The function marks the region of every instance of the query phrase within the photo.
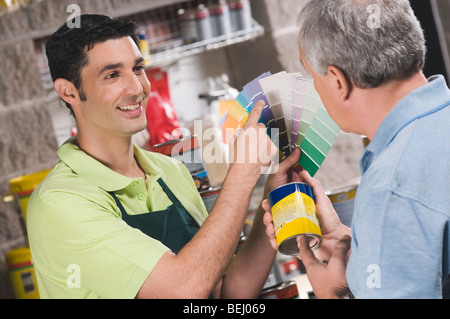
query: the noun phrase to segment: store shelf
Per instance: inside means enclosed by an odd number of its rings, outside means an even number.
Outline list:
[[[217,49],[255,39],[264,35],[264,28],[255,22],[253,22],[252,28],[247,30],[243,30],[231,33],[229,35],[225,35],[209,39],[202,41],[184,45],[180,45],[181,40],[175,40],[170,43],[167,43],[167,48],[162,51],[151,54],[151,66],[160,66],[172,63],[178,59],[197,54],[207,51]]]

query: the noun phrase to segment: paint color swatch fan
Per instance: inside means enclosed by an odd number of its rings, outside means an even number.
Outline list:
[[[322,164],[340,132],[340,127],[331,119],[315,89],[312,81],[304,78],[298,73],[292,73],[282,72],[273,74],[266,72],[245,85],[228,111],[223,124],[223,130],[224,142],[228,143],[232,137],[235,130],[243,127],[248,118],[248,115],[258,100],[262,100],[266,103],[259,121],[266,125],[268,134],[274,143],[278,146],[281,160],[288,156],[294,148],[298,147],[303,151],[298,164],[314,176]]]

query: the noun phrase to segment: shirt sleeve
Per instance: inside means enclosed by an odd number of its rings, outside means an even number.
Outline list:
[[[59,192],[54,194],[44,194],[45,200],[35,198],[30,208],[32,212],[32,220],[28,221],[30,232],[30,239],[35,264],[41,276],[45,277],[43,284],[49,286],[44,289],[51,292],[53,286],[59,295],[49,297],[63,298],[74,295],[80,298],[79,293],[84,291],[105,298],[135,298],[142,285],[159,260],[169,249],[159,242],[147,236],[140,231],[129,226],[118,216],[111,212],[111,209],[96,202],[88,200],[78,195],[64,192]],[[66,283],[70,276],[67,269],[73,269],[74,265],[79,271],[78,287],[71,287]]]
[[[347,279],[349,286],[356,298],[442,298],[442,271],[444,244],[447,233],[447,218],[442,214],[427,207],[411,198],[400,196],[385,189],[375,189],[369,191],[369,196],[365,196],[365,201],[356,205],[353,224],[351,254],[347,269]]]

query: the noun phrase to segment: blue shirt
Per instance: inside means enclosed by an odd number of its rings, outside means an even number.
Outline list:
[[[351,253],[346,274],[349,287],[356,298],[443,298],[450,296],[450,242],[449,231],[450,207],[450,92],[442,75],[429,78],[429,83],[411,92],[394,107],[381,124],[371,142],[364,152],[360,160],[362,178],[355,201],[355,209],[352,222],[352,236]]]

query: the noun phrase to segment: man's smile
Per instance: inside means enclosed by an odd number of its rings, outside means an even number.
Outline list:
[[[120,106],[117,108],[123,111],[131,111],[135,110],[140,107],[142,107],[141,105],[142,101],[136,104],[123,106]]]

